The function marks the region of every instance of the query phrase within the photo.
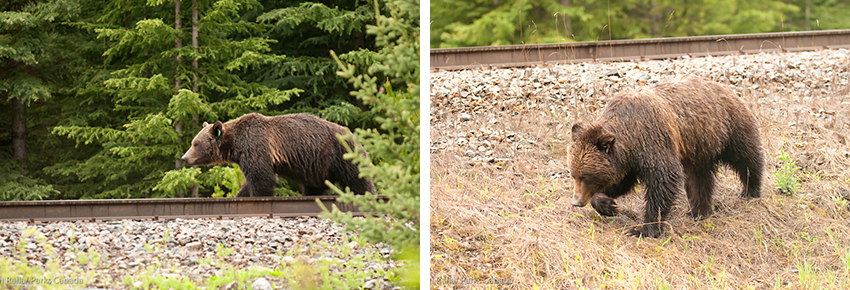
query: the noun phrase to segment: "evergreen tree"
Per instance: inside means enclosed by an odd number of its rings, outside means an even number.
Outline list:
[[[98,55],[80,75],[86,78],[76,84],[72,96],[60,103],[63,109],[77,107],[82,109],[61,112],[62,118],[53,118],[50,137],[60,139],[60,147],[74,146],[82,152],[75,157],[66,156],[43,165],[45,174],[60,184],[62,198],[123,198],[183,196],[187,194],[209,196],[224,196],[227,191],[234,194],[242,181],[238,166],[221,166],[209,168],[184,168],[179,158],[187,149],[202,122],[227,121],[249,112],[258,112],[269,115],[299,112],[308,112],[353,128],[375,126],[374,114],[356,98],[348,94],[352,86],[334,74],[337,67],[330,55],[331,50],[337,51],[344,60],[366,67],[374,62],[375,39],[365,33],[366,24],[374,20],[374,6],[368,3],[349,1],[332,4],[292,1],[281,3],[277,1],[260,2],[252,0],[196,0],[190,1],[132,0],[100,3],[93,16],[71,22],[81,30],[91,34],[92,39],[80,42],[92,44]],[[277,194],[295,194],[283,180]]]
[[[846,17],[850,11],[850,2],[839,0],[794,0],[786,2],[799,8],[797,12],[790,15],[785,19],[785,24],[782,28],[783,31],[829,30],[830,29],[845,29],[850,28],[850,18]]]
[[[86,192],[79,198],[124,198],[150,196],[163,197],[183,195],[192,184],[210,180],[198,175],[202,170],[195,168],[180,168],[179,156],[189,147],[189,143],[199,129],[200,120],[228,120],[252,111],[262,111],[272,104],[279,104],[298,94],[298,88],[282,90],[245,80],[243,71],[253,67],[276,64],[285,57],[268,53],[273,40],[258,36],[267,29],[264,25],[242,19],[240,13],[261,9],[257,1],[196,1],[191,9],[177,9],[180,2],[144,1],[110,2],[97,22],[82,23],[85,28],[93,29],[107,44],[104,53],[106,65],[112,67],[109,78],[100,83],[93,83],[89,89],[109,94],[114,107],[111,113],[125,120],[102,127],[74,125],[54,127],[53,133],[74,139],[79,144],[99,143],[103,148],[86,161],[62,163],[48,169],[53,173],[75,176],[81,181],[97,184],[97,190]],[[201,12],[198,19],[197,47],[177,45],[190,34],[190,28],[176,24],[196,9]]]
[[[56,102],[73,93],[73,85],[77,80],[80,62],[85,53],[78,53],[86,48],[70,45],[81,41],[79,31],[62,23],[81,15],[80,2],[72,0],[25,1],[14,0],[0,2],[0,101],[2,114],[13,117],[4,120],[0,134],[0,159],[7,160],[0,164],[0,200],[40,199],[53,197],[59,193],[52,185],[42,179],[43,175],[40,171],[46,159],[61,158],[62,153],[39,150],[56,142],[47,136],[46,125],[55,121],[47,112],[56,112]]]
[[[257,81],[271,87],[299,87],[305,91],[297,98],[278,107],[281,113],[304,112],[312,113],[330,121],[352,127],[370,127],[375,125],[373,116],[361,102],[348,93],[353,88],[346,81],[336,75],[338,66],[330,56],[330,50],[337,52],[342,59],[366,68],[375,61],[373,57],[375,49],[374,38],[366,33],[366,23],[374,23],[375,8],[370,1],[334,1],[316,2],[294,1],[278,1],[271,7],[282,7],[269,10],[258,17],[258,21],[273,25],[266,35],[279,41],[271,45],[272,51],[288,56],[277,65],[253,74]]]
[[[420,206],[419,111],[419,2],[415,0],[379,1],[388,9],[386,15],[377,15],[376,24],[368,26],[367,32],[376,37],[376,42],[380,49],[374,56],[376,62],[368,67],[365,74],[358,73],[354,64],[337,61],[341,69],[338,74],[353,83],[356,90],[350,93],[370,106],[381,129],[357,129],[352,136],[341,136],[340,140],[351,139],[361,144],[376,162],[353,152],[351,147],[345,158],[351,158],[359,166],[362,176],[373,179],[378,194],[388,197],[386,202],[377,200],[376,196],[368,193],[362,196],[356,196],[348,190],[344,192],[328,183],[337,193],[341,194],[340,200],[358,205],[361,209],[378,215],[357,219],[335,208],[323,215],[346,224],[349,230],[356,230],[362,238],[373,243],[383,242],[391,245],[397,251],[395,258],[407,260],[402,282],[409,287],[418,287],[418,248],[420,237]],[[382,75],[387,77],[379,78],[374,75]]]
[[[570,0],[503,0],[464,2],[437,0],[431,2],[431,14],[444,16],[435,19],[431,31],[431,47],[448,47],[545,43],[657,37],[685,36],[785,31],[782,21],[800,13],[798,6],[787,1],[771,0],[738,1],[732,0],[703,0],[695,1],[673,0],[580,1]],[[832,4],[836,7],[843,7],[838,4]],[[820,0],[828,4],[828,0]]]

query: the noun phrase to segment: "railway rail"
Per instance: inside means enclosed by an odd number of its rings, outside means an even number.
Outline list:
[[[633,61],[674,58],[687,55],[692,56],[743,54],[770,52],[802,51],[824,49],[850,48],[850,29],[838,30],[750,34],[724,35],[624,40],[546,44],[518,45],[436,49],[430,49],[430,66],[432,70],[458,70],[480,68],[520,67],[568,63],[602,61]]]
[[[241,198],[184,198],[138,199],[65,200],[0,202],[0,221],[66,221],[83,220],[96,221],[120,219],[143,219],[214,218],[258,216],[277,217],[318,216],[322,211],[319,202],[330,210],[334,204],[342,211],[358,215],[368,214],[355,206],[337,201],[337,196],[299,196],[297,197],[263,197]]]

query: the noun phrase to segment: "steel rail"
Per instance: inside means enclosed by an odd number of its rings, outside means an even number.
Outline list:
[[[545,44],[494,46],[436,49],[430,49],[430,66],[432,70],[458,70],[480,68],[523,67],[528,66],[600,61],[632,61],[675,58],[686,55],[693,56],[748,54],[764,52],[780,52],[843,48],[850,48],[850,29],[840,30],[724,35],[623,40]]]
[[[367,215],[353,205],[337,201],[337,196],[299,196],[297,197],[263,197],[241,198],[179,198],[72,200],[24,201],[0,202],[0,221],[62,221],[85,220],[96,221],[120,219],[144,219],[213,218],[257,216],[278,217],[316,216],[323,211],[317,202],[321,202],[328,210],[335,206],[344,212],[350,212],[354,215]]]

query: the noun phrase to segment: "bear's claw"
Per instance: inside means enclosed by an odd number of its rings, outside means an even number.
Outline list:
[[[603,216],[615,216],[619,213],[619,209],[614,200],[614,199],[610,198],[604,194],[600,193],[593,196],[591,203],[592,207],[597,211],[597,213]]]
[[[627,232],[628,235],[636,237],[641,237],[658,238],[660,235],[660,225],[656,224],[647,224],[635,228],[629,229]]]

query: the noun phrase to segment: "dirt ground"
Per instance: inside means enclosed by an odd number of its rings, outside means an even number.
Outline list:
[[[432,72],[431,97],[430,199],[431,287],[437,289],[850,289],[850,149],[847,145],[850,128],[850,99],[847,64],[829,63],[838,59],[848,61],[846,50],[828,57],[786,54],[632,63],[596,64],[486,71]],[[680,193],[660,239],[641,239],[625,235],[624,231],[642,222],[643,202],[642,190],[618,199],[619,206],[631,213],[613,217],[600,217],[591,207],[577,208],[571,207],[572,181],[567,170],[567,147],[570,139],[569,128],[575,120],[593,120],[611,95],[624,86],[645,86],[686,72],[733,86],[759,121],[766,165],[761,199],[739,198],[741,186],[733,172],[724,168],[718,173],[713,216],[697,222],[685,215],[688,207],[684,193]],[[779,183],[788,181],[774,175],[793,160],[799,188],[791,195],[776,190]],[[786,162],[779,159],[781,151],[789,156]]]

